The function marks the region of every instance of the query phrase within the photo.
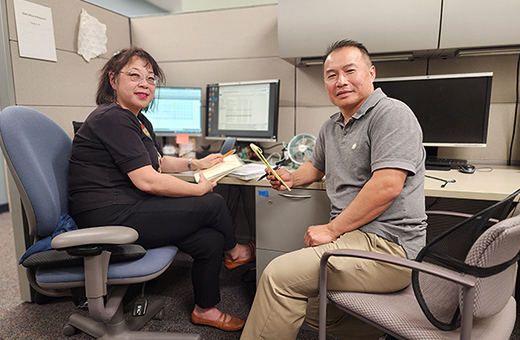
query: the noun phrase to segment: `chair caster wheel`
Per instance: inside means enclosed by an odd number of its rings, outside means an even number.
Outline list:
[[[71,336],[77,333],[77,329],[73,326],[69,324],[66,324],[63,328],[63,334],[66,336]]]
[[[165,316],[165,312],[163,307],[159,312],[157,312],[153,318],[153,319],[158,320],[163,320]]]

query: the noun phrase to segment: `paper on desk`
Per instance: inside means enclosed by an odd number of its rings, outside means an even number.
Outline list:
[[[206,179],[211,180],[217,181],[237,169],[243,166],[243,164],[236,154],[224,157],[223,162],[219,163],[212,167],[207,169],[195,171],[194,175],[195,181],[198,183],[200,179],[200,173],[202,172],[206,178]]]
[[[244,180],[258,179],[260,177],[265,174],[266,165],[262,164],[247,164],[242,167],[236,170],[229,174],[229,176],[237,177],[238,178]]]
[[[90,15],[83,9],[80,15],[80,21],[78,35],[78,54],[82,55],[87,62],[100,55],[107,52],[106,43],[107,45],[106,25],[99,22],[98,19]]]

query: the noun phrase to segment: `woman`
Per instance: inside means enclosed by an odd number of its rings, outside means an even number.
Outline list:
[[[222,161],[221,155],[213,154],[201,159],[187,159],[164,156],[155,138],[151,124],[141,112],[147,110],[154,97],[156,83],[164,81],[164,74],[154,59],[145,51],[135,47],[119,51],[109,60],[101,71],[96,100],[98,107],[90,114],[74,137],[69,168],[69,194],[70,210],[79,228],[101,225],[126,225],[139,231],[138,244],[150,248],[173,244],[194,258],[192,272],[195,306],[191,316],[192,323],[212,326],[229,331],[241,330],[244,320],[219,311],[215,306],[220,301],[219,286],[219,274],[224,253],[224,265],[230,269],[251,261],[256,257],[254,243],[239,245],[236,240],[232,218],[222,197],[211,192],[216,184],[202,176],[198,184],[186,182],[165,173],[171,173],[208,168]]]

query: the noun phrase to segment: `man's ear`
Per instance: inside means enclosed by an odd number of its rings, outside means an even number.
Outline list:
[[[371,75],[372,79],[372,81],[374,81],[376,77],[376,70],[374,65],[373,64],[370,68],[370,71],[369,71]]]

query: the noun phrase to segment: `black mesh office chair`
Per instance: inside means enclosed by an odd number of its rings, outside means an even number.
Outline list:
[[[322,258],[320,268],[320,339],[325,339],[326,329],[326,304],[330,303],[398,339],[428,340],[433,339],[480,339],[509,340],[516,320],[516,302],[513,295],[520,249],[520,216],[502,219],[520,192],[516,191],[505,199],[458,223],[428,243],[420,253],[415,261],[382,254],[357,250],[338,250],[326,252]],[[398,292],[386,294],[327,291],[327,262],[330,256],[347,256],[387,262],[412,269],[412,285]],[[497,217],[500,222],[495,223],[491,217]]]

